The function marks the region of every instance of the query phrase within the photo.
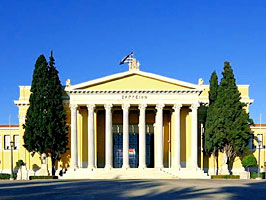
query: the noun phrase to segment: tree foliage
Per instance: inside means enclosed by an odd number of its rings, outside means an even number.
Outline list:
[[[205,127],[204,142],[205,152],[208,154],[215,154],[219,149],[219,135],[215,134],[215,123],[217,119],[217,115],[214,102],[215,102],[217,97],[218,83],[218,78],[216,72],[213,72],[210,79],[209,102],[209,106],[207,110],[207,113]]]
[[[221,144],[223,139],[221,138],[219,134],[216,133],[216,123],[218,116],[218,114],[214,104],[217,98],[218,84],[218,78],[216,72],[213,72],[210,79],[209,101],[209,106],[207,110],[206,123],[205,123],[204,144],[204,149],[205,153],[209,155],[211,154],[215,157],[217,169],[216,172],[218,175],[218,152],[223,148]]]
[[[58,72],[54,65],[54,58],[51,52],[49,64],[49,75],[48,88],[49,92],[48,97],[48,107],[47,111],[48,123],[47,125],[49,141],[46,145],[49,151],[52,161],[52,174],[55,175],[55,161],[60,159],[62,154],[66,152],[67,148],[68,140],[66,122],[66,114],[63,105],[62,100],[63,92],[61,83],[58,76]]]
[[[228,164],[233,161],[236,156],[240,156],[248,150],[248,145],[251,137],[250,132],[251,134],[250,126],[253,122],[244,108],[247,105],[240,101],[241,97],[234,77],[233,71],[231,67],[229,62],[225,62],[224,65],[223,77],[218,88],[217,97],[215,103],[215,109],[218,117],[215,126],[215,134],[218,134],[223,140],[219,145],[223,146],[223,150],[226,154],[228,159]]]
[[[250,155],[247,155],[243,158],[242,163],[243,167],[248,168],[252,167],[256,167],[257,165],[257,161],[254,155],[252,154],[248,154]]]
[[[47,153],[46,142],[47,144],[47,99],[49,91],[48,90],[48,83],[47,85],[49,79],[48,74],[47,62],[44,56],[40,55],[37,60],[35,66],[31,88],[31,93],[29,101],[30,104],[26,114],[26,118],[25,123],[23,126],[25,130],[24,137],[23,135],[24,141],[24,146],[28,151],[33,153],[37,152],[41,154],[43,153]]]
[[[27,111],[25,124],[24,125],[25,132],[24,135],[24,147],[30,152],[42,154],[44,153],[49,156],[51,156],[52,162],[52,170],[53,176],[55,173],[55,161],[60,159],[62,154],[66,152],[68,142],[66,122],[66,115],[65,111],[63,107],[63,98],[62,100],[63,93],[62,86],[58,76],[58,72],[54,65],[54,60],[52,52],[49,63],[49,66],[44,56],[42,54],[37,60],[35,66],[31,88],[30,105]]]

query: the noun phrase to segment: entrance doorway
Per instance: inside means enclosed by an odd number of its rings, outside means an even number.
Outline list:
[[[123,135],[122,131],[123,129],[123,125],[115,125],[114,123],[113,128],[113,164],[114,168],[121,168],[123,164]],[[137,168],[139,164],[139,138],[138,125],[134,124],[130,124],[129,127],[129,164],[131,168]],[[147,125],[146,128],[146,163],[147,167],[152,168],[154,167],[154,138],[153,125]]]

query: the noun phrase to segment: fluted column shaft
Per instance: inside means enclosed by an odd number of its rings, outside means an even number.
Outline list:
[[[71,158],[72,168],[76,168],[78,167],[78,163],[77,148],[77,106],[78,108],[77,104],[72,104],[70,105],[71,111]]]
[[[139,119],[139,168],[146,168],[146,135],[145,130],[146,126],[145,117],[145,110],[147,106],[146,104],[140,104],[139,107],[140,112]]]
[[[192,140],[191,144],[192,148],[192,152],[191,167],[194,168],[198,168],[198,121],[197,112],[199,105],[198,103],[194,103],[196,104],[192,104],[190,108],[192,111]]]
[[[163,168],[164,164],[163,166],[163,144],[164,140],[163,133],[163,112],[164,104],[160,104],[156,105],[156,107],[157,112],[156,115],[156,131],[157,137],[156,135],[157,143],[157,152],[156,158],[157,156],[156,162],[157,160],[156,165],[155,167],[159,168]]]
[[[94,111],[95,105],[93,104],[89,104],[88,106],[87,104],[88,112],[88,168],[95,168],[95,152],[94,129]]]
[[[105,168],[112,168],[113,166],[113,141],[112,124],[112,114],[111,110],[112,108],[112,104],[108,104],[104,105],[106,113],[105,124],[106,122],[105,129],[105,139],[106,137],[105,144]]]
[[[121,167],[125,168],[129,168],[130,167],[129,164],[129,110],[130,104],[124,104],[122,105],[123,113],[123,166]]]
[[[181,168],[181,161],[180,157],[181,143],[180,124],[180,110],[182,106],[181,104],[176,104],[173,106],[174,112],[174,131],[174,157],[172,165],[173,168]]]

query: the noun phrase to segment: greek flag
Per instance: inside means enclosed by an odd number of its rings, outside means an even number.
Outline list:
[[[130,54],[126,56],[120,61],[120,65],[122,65],[122,64],[131,62],[133,57],[134,57],[134,53],[132,51]]]

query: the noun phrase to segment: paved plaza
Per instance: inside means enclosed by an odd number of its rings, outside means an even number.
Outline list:
[[[108,199],[159,199],[163,200],[168,199],[266,199],[266,182],[262,180],[261,181],[255,180],[84,180],[80,181],[76,180],[45,180],[41,181],[0,181],[0,199],[36,199],[40,200],[45,199],[99,199],[103,200]]]

